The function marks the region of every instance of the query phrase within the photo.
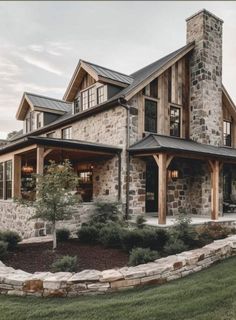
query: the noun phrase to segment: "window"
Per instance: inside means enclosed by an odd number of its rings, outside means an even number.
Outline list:
[[[68,127],[63,129],[62,130],[62,139],[72,139],[72,127]]]
[[[6,199],[11,199],[12,197],[12,161],[8,161],[5,163],[6,167]]]
[[[32,129],[32,117],[31,112],[29,112],[25,120],[26,126],[26,133],[30,132]]]
[[[102,86],[98,88],[97,91],[97,103],[99,104],[104,102],[105,101],[104,90],[104,86]]]
[[[0,199],[4,199],[4,194],[3,190],[4,184],[4,164],[2,163],[0,163]]]
[[[93,198],[93,174],[92,169],[89,169],[85,171],[80,171],[78,172],[79,180],[79,193],[81,196],[83,202],[91,202]]]
[[[171,106],[170,109],[170,136],[180,137],[181,133],[181,125],[180,127],[181,121],[181,112],[180,108]]]
[[[231,140],[231,122],[227,121],[223,121],[223,134],[224,142],[224,146],[231,146],[232,141]]]
[[[82,100],[82,106],[83,110],[89,109],[88,108],[88,90],[85,90],[87,91],[83,91],[81,94]]]
[[[37,113],[36,116],[36,122],[37,128],[43,127],[42,126],[41,117],[43,115],[41,113]]]
[[[143,93],[144,95],[154,98],[158,98],[158,81],[159,80],[155,79],[153,81],[144,88]]]
[[[79,113],[81,111],[80,108],[80,97],[79,96],[75,99],[74,104],[74,113]]]
[[[157,132],[157,102],[152,100],[145,99],[145,131],[150,132]]]
[[[55,132],[51,132],[45,135],[49,138],[54,138],[54,136]]]
[[[95,106],[95,88],[93,87],[89,89],[88,92],[88,104],[89,108],[90,108],[94,106]]]

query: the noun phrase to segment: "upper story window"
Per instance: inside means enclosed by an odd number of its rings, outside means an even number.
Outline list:
[[[153,132],[156,133],[157,131],[157,102],[152,100],[146,99],[145,100],[145,120],[144,127],[145,131],[149,132]]]
[[[95,106],[96,99],[95,98],[95,87],[92,87],[86,90],[81,92],[82,109],[83,110],[85,110],[94,106]]]
[[[26,117],[25,119],[26,133],[30,132],[31,130],[32,132],[32,114],[33,113],[29,112]]]
[[[181,109],[177,107],[171,106],[170,109],[170,136],[180,137],[181,135]]]
[[[12,197],[12,161],[10,160],[3,163],[0,163],[0,199],[11,199]]]
[[[72,127],[68,127],[63,129],[62,130],[62,139],[72,139]]]
[[[80,96],[79,96],[75,99],[74,104],[74,113],[77,113],[81,111],[80,104]]]
[[[55,132],[55,131],[49,133],[48,134],[47,132],[46,137],[50,138],[54,138]]]
[[[36,124],[37,128],[41,128],[42,126],[42,113],[36,113]]]
[[[4,197],[4,190],[3,192],[4,184],[4,164],[2,163],[0,163],[0,199],[3,199]]]
[[[97,88],[97,103],[99,104],[104,102],[105,101],[104,86],[100,86],[102,87]]]
[[[150,97],[154,98],[158,98],[158,79],[155,79],[147,85],[143,90],[143,94]]]
[[[231,146],[232,144],[231,129],[231,122],[227,121],[223,121],[223,132],[224,146]]]
[[[95,88],[93,87],[89,89],[88,92],[88,100],[89,108],[93,107],[94,105],[95,107]]]
[[[81,93],[82,106],[83,110],[89,109],[88,108],[88,90],[84,91]]]

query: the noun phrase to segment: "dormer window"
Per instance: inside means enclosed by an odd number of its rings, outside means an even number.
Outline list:
[[[80,108],[81,110],[80,105],[80,96],[79,96],[75,99],[74,104],[74,113],[78,113],[81,111]]]
[[[42,114],[41,113],[37,113],[36,116],[36,124],[37,128],[41,128],[42,126]]]
[[[105,101],[104,86],[102,86],[98,88],[97,91],[97,103],[100,104],[104,102]]]
[[[95,98],[95,87],[92,87],[86,90],[81,92],[82,109],[83,110],[85,110],[94,106],[95,106],[96,99]]]
[[[62,130],[62,139],[72,139],[72,127],[68,127],[63,129]]]
[[[26,133],[30,132],[31,130],[32,132],[32,114],[33,113],[29,112],[26,117],[25,119]]]

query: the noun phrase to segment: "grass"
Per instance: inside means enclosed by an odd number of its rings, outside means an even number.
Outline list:
[[[71,299],[63,298],[48,299],[12,297],[0,296],[0,320],[52,320],[56,319],[79,320],[137,320],[141,319],[156,320],[160,319],[177,320],[231,320],[236,319],[236,257],[224,261],[208,269],[185,278],[158,287],[152,286],[135,289],[131,289],[123,292],[100,296],[80,297]]]

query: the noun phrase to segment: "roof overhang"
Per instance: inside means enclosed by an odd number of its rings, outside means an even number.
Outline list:
[[[29,99],[26,94],[25,92],[22,97],[21,101],[16,114],[16,119],[19,120],[24,120],[29,109],[32,111],[34,108],[34,107]]]
[[[14,143],[11,143],[4,147],[0,149],[0,156],[7,153],[14,152],[22,148],[32,145],[37,145],[44,146],[50,148],[55,148],[75,150],[79,150],[95,152],[104,154],[109,155],[119,154],[123,149],[110,145],[90,142],[85,141],[73,140],[59,139],[43,137],[35,136],[28,136]]]
[[[221,159],[226,161],[230,160],[234,160],[236,163],[236,149],[227,147],[220,147],[203,144],[198,143],[194,141],[185,139],[171,137],[167,136],[163,136],[155,134],[150,134],[142,140],[131,146],[128,150],[130,154],[142,157],[160,153],[167,153],[181,157],[186,157],[192,156],[197,158],[201,157],[206,159],[206,157],[210,158],[214,158]]]

